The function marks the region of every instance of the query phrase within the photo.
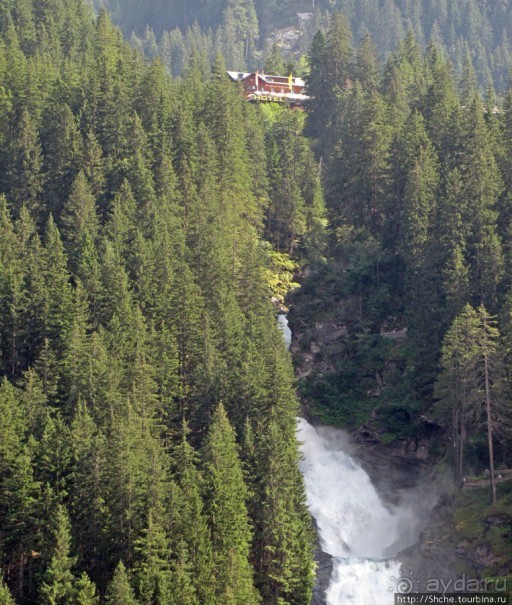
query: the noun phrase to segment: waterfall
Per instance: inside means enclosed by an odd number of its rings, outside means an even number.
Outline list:
[[[322,550],[334,557],[334,569],[326,595],[326,605],[392,605],[397,583],[402,575],[399,562],[393,559],[398,552],[416,542],[419,529],[418,518],[410,506],[392,506],[384,503],[364,469],[346,452],[350,446],[345,432],[327,427],[314,427],[301,417],[298,421],[298,438],[302,442],[303,459],[300,467],[304,476],[309,510],[317,522]]]
[[[303,457],[301,468],[304,478],[309,509],[317,524],[322,550],[334,557],[334,565],[330,583],[325,596],[325,605],[392,605],[399,582],[412,582],[408,577],[404,578],[398,561],[392,558],[401,550],[414,544],[417,540],[421,527],[419,518],[410,504],[392,506],[384,502],[367,474],[357,461],[350,456],[350,443],[346,432],[328,427],[314,427],[303,418],[299,418],[297,430]],[[277,320],[287,346],[291,343],[291,334],[286,315],[280,314]]]
[[[283,335],[284,340],[286,345],[288,349],[291,343],[292,333],[290,329],[288,324],[288,320],[286,315],[281,313],[277,317],[278,327],[281,331]]]

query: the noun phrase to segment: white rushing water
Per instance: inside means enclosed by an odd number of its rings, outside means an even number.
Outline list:
[[[393,559],[398,552],[416,542],[420,528],[419,520],[412,507],[406,504],[397,506],[385,504],[365,471],[348,453],[350,449],[348,437],[343,431],[327,427],[314,427],[301,417],[298,421],[298,437],[301,442],[302,456],[301,469],[304,477],[309,509],[317,523],[322,550],[334,557],[334,566],[330,584],[325,596],[327,605],[393,605],[394,595],[401,582],[412,582],[408,577],[403,578],[399,562]],[[278,315],[278,323],[287,345],[291,343],[291,334],[286,315]]]
[[[286,345],[288,349],[291,343],[292,333],[289,327],[288,322],[287,316],[284,314],[279,314],[277,317],[278,326],[281,331],[283,335],[284,340]]]
[[[334,569],[326,596],[326,605],[392,605],[397,584],[401,579],[400,563],[393,558],[399,551],[415,543],[419,529],[419,523],[415,513],[409,505],[393,506],[384,503],[367,474],[361,467],[346,451],[350,448],[345,432],[326,427],[314,427],[303,419],[298,419],[298,436],[302,444],[303,459],[301,467],[305,481],[309,509],[317,522],[322,550],[334,557]]]

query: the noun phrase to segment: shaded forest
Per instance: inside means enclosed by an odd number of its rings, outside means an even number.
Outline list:
[[[152,56],[158,53],[177,75],[181,72],[192,49],[198,46],[208,49],[212,58],[221,51],[230,70],[261,69],[270,54],[275,42],[283,50],[286,62],[293,61],[300,72],[304,68],[299,57],[308,53],[313,37],[317,30],[327,31],[329,15],[336,9],[346,16],[353,38],[356,43],[368,32],[377,46],[379,59],[384,61],[409,31],[413,32],[423,51],[433,41],[451,61],[458,76],[462,74],[468,58],[472,61],[482,91],[491,81],[498,92],[502,93],[508,88],[508,71],[512,65],[510,46],[512,38],[512,4],[509,0],[367,0],[363,3],[359,0],[204,0],[191,2],[187,0],[148,0],[142,3],[135,0],[97,0],[101,6],[106,6],[128,37],[134,33],[133,42]]]
[[[461,79],[455,78],[453,67],[435,43],[424,53],[412,34],[407,34],[381,70],[376,50],[369,34],[354,48],[349,25],[343,14],[334,14],[327,34],[316,34],[309,58],[311,69],[307,82],[311,98],[306,128],[322,164],[330,237],[330,257],[310,274],[293,300],[295,331],[330,321],[341,334],[318,354],[309,374],[301,382],[302,395],[312,404],[312,413],[329,423],[356,428],[363,424],[382,433],[386,441],[406,437],[420,437],[442,427],[447,443],[459,447],[456,475],[461,478],[466,456],[474,471],[489,468],[489,450],[494,448],[499,465],[510,464],[511,333],[511,296],[512,112],[512,90],[499,104],[491,89],[482,97],[471,62],[467,62]],[[310,343],[304,342],[296,363],[310,352]]]

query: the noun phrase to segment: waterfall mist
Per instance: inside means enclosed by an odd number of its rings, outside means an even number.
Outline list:
[[[301,467],[305,482],[309,508],[317,523],[322,550],[335,558],[334,569],[326,596],[326,605],[391,605],[396,587],[396,581],[400,576],[400,563],[392,558],[400,551],[415,543],[425,521],[425,511],[430,509],[436,501],[434,494],[430,499],[420,498],[421,506],[417,506],[418,500],[408,493],[395,505],[385,503],[361,466],[349,455],[350,443],[345,432],[327,427],[314,427],[301,417],[298,421],[298,436],[303,456]]]
[[[325,605],[392,605],[402,575],[400,562],[393,558],[402,550],[416,543],[420,532],[426,523],[430,511],[437,501],[439,493],[430,486],[405,490],[394,498],[395,504],[386,503],[376,489],[368,475],[357,461],[350,455],[351,447],[349,437],[344,431],[324,426],[314,427],[302,418],[298,418],[297,432],[302,452],[301,470],[304,478],[309,509],[317,524],[321,549],[335,559],[330,583],[325,595]],[[291,345],[292,334],[286,314],[278,314],[277,321],[287,347]]]

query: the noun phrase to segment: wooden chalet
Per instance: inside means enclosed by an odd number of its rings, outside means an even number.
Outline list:
[[[253,102],[275,102],[287,104],[293,107],[302,107],[304,102],[310,98],[305,94],[305,83],[303,79],[291,76],[281,76],[260,74],[258,71],[250,73],[227,71],[229,77],[234,81],[241,82],[246,99]]]

